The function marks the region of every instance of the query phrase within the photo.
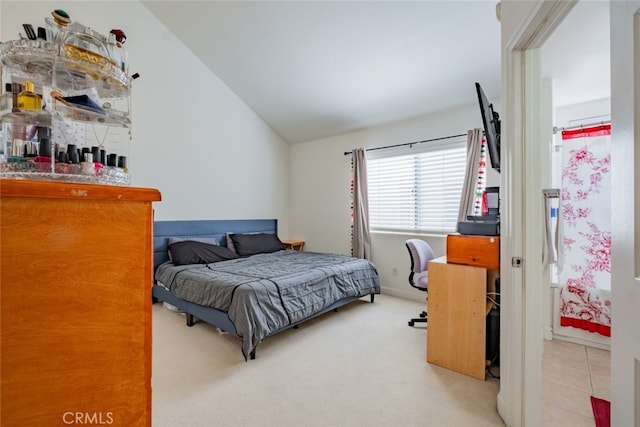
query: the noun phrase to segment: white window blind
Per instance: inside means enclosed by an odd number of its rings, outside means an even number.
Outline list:
[[[458,137],[449,140],[432,143],[422,143],[409,148],[372,151],[367,154],[367,165],[370,225],[372,230],[389,231],[407,231],[448,233],[456,230],[458,212],[466,166],[466,137]]]

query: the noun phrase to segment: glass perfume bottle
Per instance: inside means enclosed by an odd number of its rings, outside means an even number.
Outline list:
[[[95,166],[93,160],[93,155],[90,153],[86,153],[85,156],[84,162],[81,163],[81,173],[84,175],[95,175]]]
[[[37,111],[42,109],[42,101],[40,97],[35,93],[35,87],[33,81],[26,80],[24,83],[24,87],[22,91],[18,94],[17,101],[17,107],[19,111]]]

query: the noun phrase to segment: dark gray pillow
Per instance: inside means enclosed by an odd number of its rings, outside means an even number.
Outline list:
[[[171,244],[187,240],[196,241],[213,245],[219,245],[219,241],[215,238],[191,237],[183,237],[185,238],[177,237],[168,237],[167,247]],[[170,251],[168,251],[168,255],[170,260],[172,260],[172,255]]]
[[[168,250],[171,255],[172,262],[177,265],[196,264],[205,264],[238,258],[238,256],[227,248],[201,242],[188,240],[174,243],[168,246]]]
[[[231,234],[231,236],[236,253],[241,256],[248,256],[261,253],[269,253],[285,249],[285,247],[280,240],[275,234],[263,233],[256,233],[254,234]]]
[[[215,237],[169,237],[168,240],[168,245],[182,241],[186,241],[187,240],[192,241],[196,241],[208,244],[220,246],[219,242],[218,241]]]

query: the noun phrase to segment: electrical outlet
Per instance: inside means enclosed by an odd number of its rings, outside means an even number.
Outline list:
[[[396,267],[392,267],[392,276],[397,277],[398,275],[398,268]]]

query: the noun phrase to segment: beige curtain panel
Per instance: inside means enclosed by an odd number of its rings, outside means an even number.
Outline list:
[[[366,152],[364,148],[357,148],[352,151],[354,166],[353,178],[354,182],[353,207],[353,227],[352,250],[353,256],[366,259],[371,259],[371,246],[369,224],[368,195],[366,163]]]
[[[474,204],[476,183],[478,178],[479,162],[482,144],[483,134],[480,128],[468,130],[467,135],[467,159],[466,161],[467,167],[461,195],[458,216],[458,221],[464,221],[472,212]]]

